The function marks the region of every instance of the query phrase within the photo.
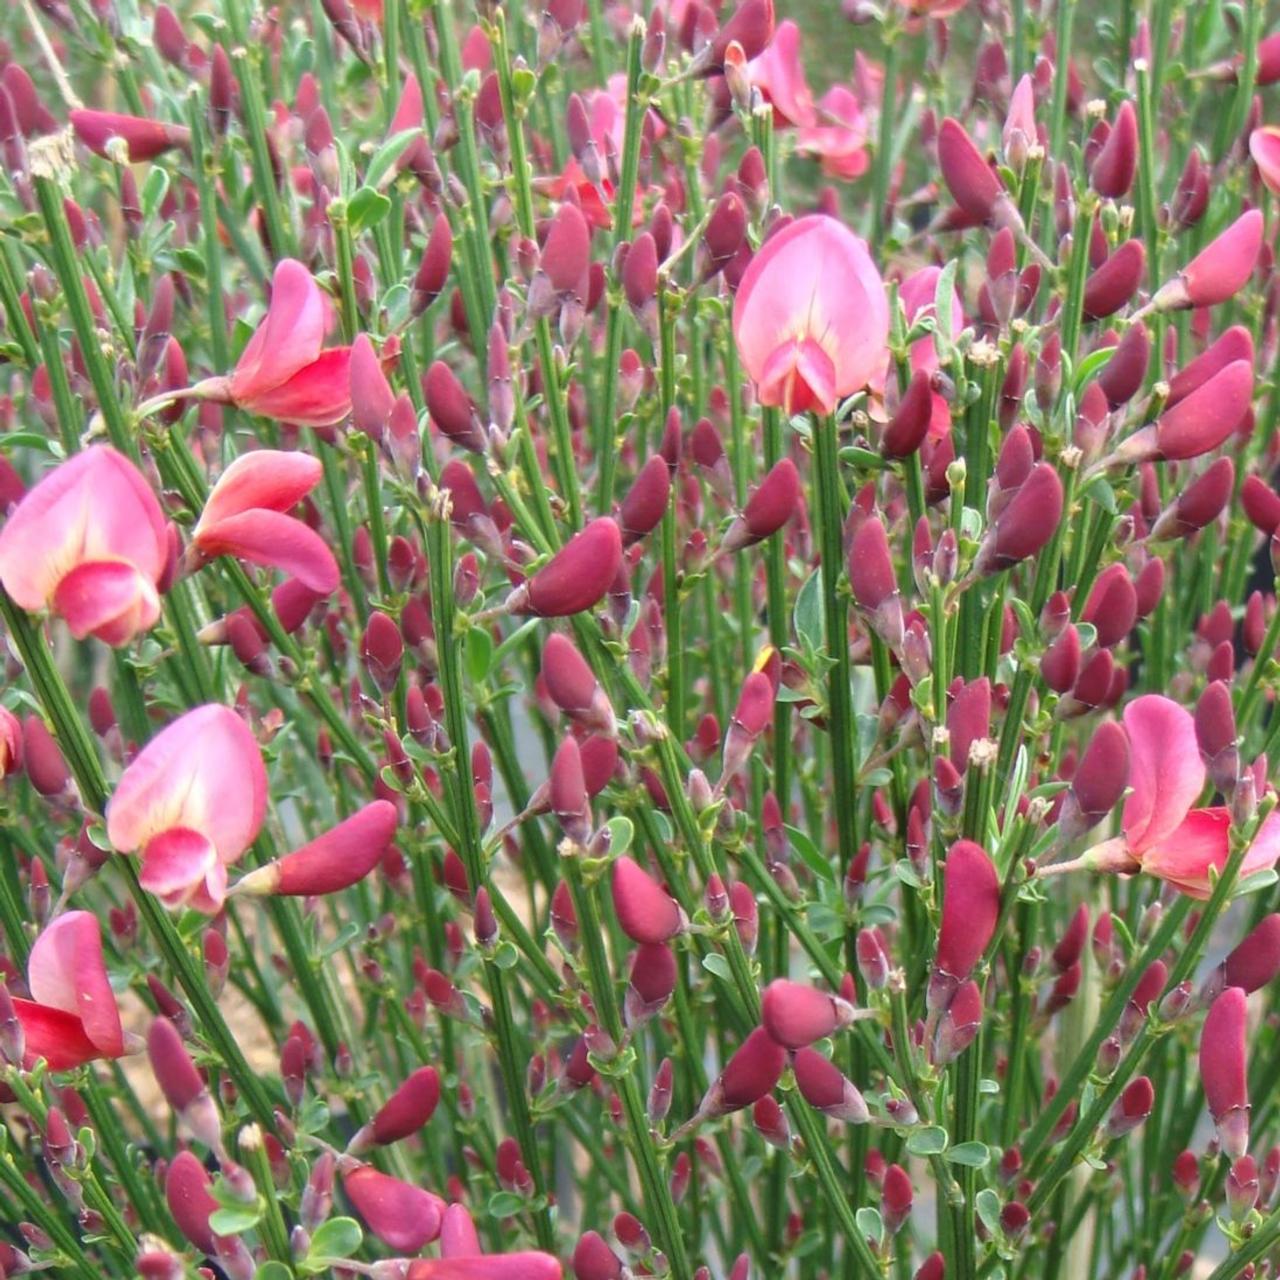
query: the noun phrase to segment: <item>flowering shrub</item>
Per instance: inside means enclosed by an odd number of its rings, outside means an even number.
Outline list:
[[[2,19],[0,349],[10,368],[0,441],[0,605],[9,659],[0,704],[0,1275],[286,1280],[329,1273],[385,1280],[1178,1277],[1272,1276],[1280,1262],[1280,927],[1276,799],[1280,414],[1273,192],[1280,193],[1280,35],[1267,35],[1262,5],[994,3],[730,0],[547,0],[546,6],[440,0],[19,0]]]

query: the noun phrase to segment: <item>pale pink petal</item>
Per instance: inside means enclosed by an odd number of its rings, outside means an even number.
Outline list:
[[[747,64],[747,74],[752,85],[758,88],[774,109],[776,119],[783,124],[810,126],[818,121],[812,93],[805,77],[800,47],[801,31],[794,21],[787,20],[777,26],[773,39],[762,53]]]
[[[15,997],[11,1001],[25,1037],[24,1066],[30,1068],[39,1057],[45,1059],[52,1071],[68,1070],[106,1055],[87,1036],[83,1025],[76,1015],[39,1003]]]
[[[825,174],[847,180],[853,180],[867,170],[869,161],[865,146],[867,135],[866,119],[856,95],[846,86],[835,85],[819,101],[816,119],[820,122],[811,127],[801,128],[797,136],[798,150],[819,157]]]
[[[21,608],[31,611],[47,606],[62,578],[84,560],[122,560],[134,564],[153,584],[163,572],[167,551],[163,516],[156,497],[132,463],[105,444],[84,450],[52,470],[26,494],[0,531],[0,581]]]
[[[1180,826],[1205,785],[1205,771],[1196,739],[1193,717],[1183,707],[1160,695],[1146,695],[1127,705],[1123,717],[1130,744],[1130,794],[1125,804],[1121,823],[1132,855],[1146,863],[1146,850],[1162,843]]]
[[[129,643],[138,632],[148,630],[160,616],[160,602],[154,583],[125,561],[90,561],[79,565],[61,579],[56,588],[51,602],[53,610],[66,621],[73,635],[80,640],[91,634],[116,647]]]
[[[266,316],[246,346],[231,378],[230,395],[237,403],[254,399],[270,389],[279,386],[318,357],[332,320],[332,307],[307,269],[297,260],[285,259],[277,265],[273,278],[270,304]]]
[[[781,406],[788,415],[811,410],[825,414],[833,412],[837,403],[835,387],[835,366],[828,353],[811,340],[805,339],[778,347],[766,361],[759,380],[758,393],[761,404]]]
[[[178,827],[164,831],[148,842],[143,851],[139,880],[148,891],[163,898],[177,897],[184,900],[197,890],[207,874],[217,862],[217,852],[211,842],[200,833],[186,828]]]
[[[1193,897],[1206,898],[1209,893],[1208,871],[1211,866],[1220,871],[1225,864],[1228,853],[1229,811],[1222,807],[1191,810],[1174,831],[1162,837],[1159,842],[1147,846],[1140,858],[1142,869],[1171,883]]]
[[[350,348],[345,346],[321,352],[314,361],[293,373],[288,380],[237,400],[242,407],[258,415],[307,426],[326,426],[335,424],[347,416],[351,410],[350,387]]]
[[[221,555],[231,555],[252,563],[280,569],[314,591],[327,596],[337,589],[339,573],[334,555],[320,536],[302,521],[275,511],[253,510],[226,518],[204,528],[194,540],[203,555],[211,558]]]
[[[773,353],[796,342],[811,340],[825,351],[834,366],[834,397],[838,399],[866,385],[881,370],[886,352],[889,319],[885,290],[864,242],[839,221],[815,214],[798,220],[768,239],[749,264],[735,299],[733,329],[745,370],[758,384]]]
[[[267,781],[261,754],[248,725],[233,711],[221,705],[206,705],[187,713],[151,740],[125,771],[107,807],[107,830],[112,845],[123,853],[139,849],[164,832],[179,827],[197,831],[213,843],[222,864],[236,861],[256,838],[266,813]]]
[[[119,1056],[123,1051],[123,1034],[116,1000],[107,975],[102,949],[100,930],[96,917],[86,911],[69,911],[55,918],[43,931],[32,946],[28,967],[28,987],[37,1002],[73,1015],[79,1019],[89,1040],[106,1056]]]
[[[1274,193],[1280,192],[1280,129],[1275,126],[1264,126],[1252,131],[1249,140],[1249,149],[1253,160],[1265,185]]]
[[[265,509],[282,512],[289,511],[305,498],[320,480],[323,469],[318,459],[297,451],[257,450],[239,456],[231,462],[211,490],[195,532],[228,517],[253,509]]]

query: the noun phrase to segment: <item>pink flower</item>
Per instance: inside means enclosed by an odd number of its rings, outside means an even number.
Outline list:
[[[350,347],[321,349],[333,322],[333,307],[304,266],[293,259],[285,259],[276,266],[269,309],[242,353],[225,389],[231,401],[248,412],[309,426],[329,426],[342,420],[350,411]]]
[[[158,588],[169,556],[164,517],[154,493],[131,462],[107,445],[88,448],[54,469],[26,494],[0,532],[0,580],[17,605],[30,612],[48,608],[63,617],[78,640],[92,634],[112,646],[123,646],[155,623],[160,613]]]
[[[265,817],[268,781],[259,748],[245,722],[228,707],[212,704],[191,710],[152,739],[125,771],[106,809],[107,830],[112,846],[124,853],[142,850],[141,884],[171,907],[188,906],[212,914],[218,910],[227,892],[227,867],[237,861],[257,837]]]
[[[193,551],[204,560],[227,554],[258,564],[281,569],[320,595],[330,595],[338,586],[339,574],[335,557],[318,534],[300,520],[285,514],[299,503],[321,478],[321,465],[316,458],[297,452],[259,450],[238,456],[223,473],[212,490],[192,535]]]
[[[63,1071],[97,1059],[119,1058],[129,1051],[104,962],[99,925],[92,913],[72,910],[55,918],[34,941],[28,963],[28,985],[32,999],[13,998],[12,1002],[25,1038],[27,1067],[42,1057],[52,1071]]]
[[[818,102],[815,123],[800,127],[797,136],[797,149],[818,159],[826,176],[850,182],[862,175],[868,167],[869,162],[865,146],[868,128],[860,100],[851,89],[843,85],[833,85]]]
[[[1253,131],[1249,138],[1249,150],[1263,182],[1273,193],[1280,193],[1280,127],[1272,126],[1263,126]]]
[[[867,385],[883,363],[889,328],[888,307],[882,281],[864,242],[840,222],[819,214],[799,219],[768,239],[748,265],[735,299],[733,330],[745,370],[754,379],[761,404],[781,406],[788,414],[810,410],[832,413],[840,399]]]
[[[1122,814],[1123,835],[1098,846],[1085,855],[1087,865],[1116,870],[1142,870],[1158,876],[1194,898],[1206,899],[1210,892],[1210,868],[1220,873],[1228,858],[1230,811],[1224,807],[1192,808],[1205,785],[1206,772],[1197,741],[1193,717],[1187,710],[1162,695],[1146,695],[1127,705],[1123,717],[1130,744],[1130,792]],[[1280,856],[1280,811],[1265,819],[1239,869],[1241,878],[1272,866]]]
[[[779,24],[772,40],[762,53],[748,63],[746,70],[750,82],[774,108],[775,124],[813,127],[817,122],[817,112],[811,90],[806,79],[800,49],[800,29],[794,21],[788,20]]]

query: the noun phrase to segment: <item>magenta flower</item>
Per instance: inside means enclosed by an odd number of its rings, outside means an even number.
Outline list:
[[[113,847],[125,853],[142,850],[141,884],[171,907],[188,906],[212,914],[219,909],[227,893],[227,867],[237,861],[257,837],[265,817],[268,781],[259,748],[249,728],[235,712],[221,705],[205,705],[185,714],[152,739],[125,771],[106,809],[107,831]]]
[[[327,544],[304,522],[288,514],[314,487],[321,477],[321,464],[312,455],[259,449],[236,458],[223,473],[212,490],[192,534],[193,555],[204,561],[228,554],[252,563],[281,569],[320,595],[329,595],[338,587],[339,575],[337,563]]]
[[[46,608],[64,618],[77,639],[92,635],[118,648],[155,624],[160,614],[159,588],[168,562],[168,541],[163,513],[153,492],[131,461],[107,445],[89,447],[54,469],[26,494],[0,531],[0,581],[15,603],[31,613]]]
[[[248,342],[224,388],[219,388],[236,406],[257,415],[315,427],[333,425],[347,416],[351,407],[349,346],[323,350],[325,339],[333,324],[333,307],[304,265],[292,259],[283,259],[275,269],[268,312]]]
[[[25,1039],[24,1065],[29,1067],[42,1057],[52,1071],[63,1071],[97,1059],[118,1058],[130,1052],[104,962],[100,930],[97,919],[87,911],[69,911],[57,917],[37,938],[30,952],[27,977],[31,1000],[15,997],[11,1000]]]
[[[781,406],[787,414],[809,410],[831,414],[840,399],[867,385],[883,365],[890,319],[883,284],[864,242],[840,222],[819,214],[797,220],[768,239],[746,269],[734,303],[733,329],[744,368],[755,382],[761,404]]]
[[[1195,898],[1208,898],[1211,889],[1210,869],[1220,873],[1228,858],[1231,812],[1224,806],[1193,808],[1206,783],[1206,771],[1197,741],[1194,719],[1188,711],[1162,695],[1145,695],[1126,706],[1123,718],[1130,745],[1130,792],[1122,814],[1123,834],[1086,852],[1082,864],[1104,870],[1149,872]],[[1271,867],[1280,856],[1280,812],[1266,817],[1241,865],[1240,877]]]

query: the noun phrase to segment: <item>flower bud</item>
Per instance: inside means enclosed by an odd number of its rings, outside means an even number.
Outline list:
[[[631,857],[624,855],[614,861],[611,876],[612,899],[620,928],[632,940],[639,943],[659,943],[667,941],[683,930],[683,919],[679,906]]]
[[[506,607],[510,612],[541,617],[565,617],[590,609],[603,598],[614,581],[622,564],[622,540],[618,526],[611,518],[601,517],[590,522],[570,539],[552,559],[509,596]]]
[[[896,1235],[909,1219],[913,1204],[913,1189],[909,1175],[900,1165],[890,1164],[886,1170],[881,1194],[881,1215],[887,1232],[891,1235]]]
[[[970,840],[960,840],[950,848],[944,867],[944,897],[937,952],[927,998],[930,1011],[944,1009],[960,983],[967,979],[982,956],[994,932],[999,909],[1000,887],[994,866],[981,846]]]
[[[784,979],[776,979],[765,989],[762,999],[762,1024],[775,1041],[787,1048],[798,1049],[830,1036],[850,1025],[858,1016],[857,1010],[845,1000],[812,987]]]
[[[1249,1105],[1247,1089],[1246,996],[1241,988],[1231,987],[1218,996],[1208,1013],[1201,1033],[1199,1063],[1208,1109],[1215,1122],[1218,1139],[1223,1151],[1232,1159],[1238,1159],[1248,1149]]]
[[[1107,1137],[1113,1139],[1123,1136],[1140,1126],[1151,1113],[1154,1103],[1154,1089],[1149,1077],[1141,1076],[1132,1081],[1124,1090],[1110,1112],[1106,1125]]]
[[[983,1010],[982,993],[976,982],[969,980],[959,985],[938,1021],[930,1049],[931,1061],[938,1066],[951,1062],[967,1049],[976,1037],[980,1028]]]
[[[793,1066],[797,1086],[805,1101],[828,1117],[850,1124],[864,1124],[870,1121],[870,1112],[860,1092],[830,1060],[813,1048],[801,1048],[794,1056]]]
[[[726,554],[754,544],[774,534],[788,522],[796,512],[800,499],[800,485],[798,472],[789,458],[783,458],[773,466],[749,498],[741,513],[734,521],[726,533],[720,547],[720,554]]]
[[[1146,250],[1141,240],[1131,239],[1120,244],[1099,268],[1090,274],[1084,288],[1082,309],[1085,320],[1097,320],[1105,318],[1120,310],[1132,297],[1144,277],[1146,269]]]

